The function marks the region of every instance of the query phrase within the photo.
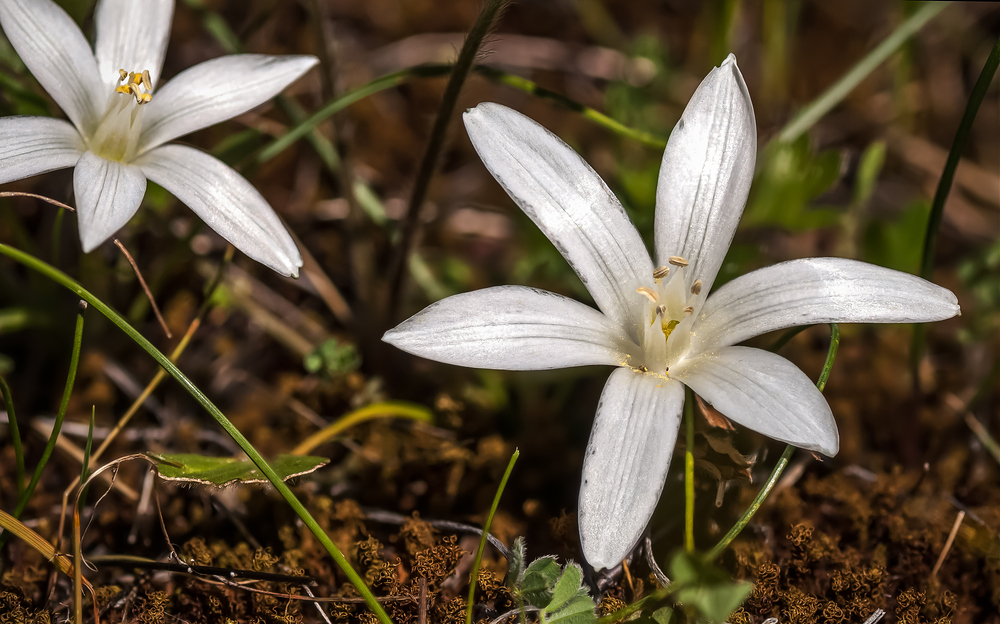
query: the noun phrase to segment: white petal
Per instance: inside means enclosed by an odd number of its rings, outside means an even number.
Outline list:
[[[960,311],[955,295],[950,291],[916,276],[858,261],[838,258],[813,258],[793,260],[753,271],[726,284],[708,298],[693,329],[694,338],[692,348],[699,351],[738,343],[757,335],[794,326],[833,322],[844,323],[907,323],[943,320],[957,315]]]
[[[763,350],[745,347],[725,347],[686,360],[670,368],[669,375],[687,385],[731,420],[774,439],[833,457],[839,450],[839,434],[832,412],[826,400],[813,383],[803,372],[785,358]]]
[[[44,117],[13,116],[0,118],[0,184],[54,170],[71,167],[76,163],[85,148],[77,130],[66,121]]]
[[[150,180],[162,186],[194,211],[209,226],[243,253],[283,275],[297,277],[302,261],[297,247],[278,216],[262,196],[246,179],[217,159],[196,149],[179,145],[166,145],[145,154],[135,162]]]
[[[634,289],[652,281],[652,264],[644,244],[616,197],[591,167],[563,141],[532,120],[506,107],[491,103],[484,103],[464,113],[464,121],[471,140],[487,168],[512,198],[554,244],[581,278],[601,310],[621,324],[634,323],[643,301]]]
[[[613,372],[603,391],[585,457],[579,501],[579,528],[584,556],[595,569],[610,568],[618,564],[638,541],[658,502],[666,477],[680,425],[684,401],[684,385],[665,378],[637,372],[628,368],[619,368]]]
[[[538,370],[597,364],[622,365],[627,359],[619,345],[626,343],[621,330],[597,310],[571,299],[546,291],[520,286],[502,286],[451,296],[433,304],[385,334],[383,340],[404,351],[429,359],[459,366],[504,370]]]
[[[93,54],[81,31],[65,11],[50,0],[0,0],[0,22],[7,37],[29,70],[82,133],[90,132],[97,119],[97,112],[106,100]]]
[[[146,179],[139,167],[105,159],[88,151],[81,156],[74,170],[74,189],[77,200],[78,223],[83,251],[87,254],[105,241],[129,221],[138,209],[146,190]]]
[[[756,152],[756,128],[752,102],[734,56],[730,55],[721,66],[712,70],[699,86],[671,134],[663,158],[659,175],[655,221],[655,242],[658,264],[666,265],[669,256],[682,256],[691,264],[684,272],[689,287],[699,278],[703,285],[703,296],[707,296],[729,247],[746,202],[753,175]]]
[[[182,72],[153,94],[152,101],[146,106],[141,146],[144,152],[168,141],[241,114],[265,102],[278,94],[317,63],[319,59],[309,56],[244,54],[220,57],[196,65]]]
[[[155,89],[162,67],[171,26],[174,6],[173,0],[101,0],[97,5],[95,16],[96,41],[95,52],[100,77],[107,84],[116,86],[119,76],[119,68],[127,72],[148,70]]]

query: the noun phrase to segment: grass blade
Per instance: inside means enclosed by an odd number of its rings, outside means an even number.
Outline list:
[[[337,547],[304,506],[276,474],[253,446],[195,384],[182,373],[169,359],[116,312],[63,272],[31,255],[5,244],[0,243],[0,253],[34,270],[78,295],[105,316],[156,360],[222,427],[255,464],[261,472],[273,485],[324,547],[364,599],[369,608],[382,624],[392,624],[391,620],[364,582]]]
[[[492,521],[498,507],[499,502],[513,468],[519,456],[519,450],[515,449],[499,485],[483,530],[471,572],[469,595],[467,605],[466,624],[472,624],[472,618],[475,590],[478,580],[479,571],[482,557]]]
[[[902,45],[905,41],[945,8],[951,2],[929,2],[924,4],[902,23],[887,37],[826,91],[794,117],[785,127],[778,136],[778,142],[792,142],[807,131],[850,93],[853,89]]]

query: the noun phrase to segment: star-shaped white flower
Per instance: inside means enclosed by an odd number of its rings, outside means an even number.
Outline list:
[[[245,112],[275,96],[318,62],[311,56],[230,55],[211,60],[185,70],[160,88],[158,83],[168,40],[174,0],[98,0],[95,15],[96,42],[94,52],[73,20],[51,0],[0,0],[0,25],[23,62],[73,123],[46,117],[19,116],[0,118],[0,184],[62,168],[72,167],[82,251],[89,252],[108,239],[135,214],[144,196],[147,178],[167,189],[246,255],[285,275],[296,275],[302,263],[297,247],[271,207],[255,188],[224,163],[198,149],[166,142]]]
[[[586,453],[579,502],[579,525],[584,556],[597,569],[616,566],[637,542],[655,508],[667,474],[682,415],[685,384],[733,421],[778,440],[831,456],[839,450],[839,435],[829,404],[806,375],[786,359],[767,351],[734,345],[759,334],[793,326],[832,322],[924,322],[949,318],[960,313],[954,293],[914,276],[849,259],[821,258],[794,260],[751,272],[709,294],[742,214],[755,167],[756,131],[752,103],[733,55],[703,80],[671,134],[659,174],[655,223],[656,265],[614,194],[575,151],[532,120],[498,104],[484,103],[464,114],[470,139],[488,169],[519,206],[552,241],[581,278],[601,311],[551,292],[518,286],[502,286],[449,297],[432,305],[385,334],[384,340],[407,352],[446,363],[488,369],[535,370],[587,365],[617,365],[603,391]]]

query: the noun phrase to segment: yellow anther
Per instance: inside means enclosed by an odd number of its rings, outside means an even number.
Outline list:
[[[131,96],[135,99],[136,104],[141,105],[151,102],[152,83],[150,74],[148,70],[127,72],[123,69],[119,69],[119,86],[115,87],[115,92]]]
[[[654,303],[658,303],[659,300],[657,294],[651,289],[645,286],[636,288],[636,292],[645,296]]]
[[[697,295],[701,293],[702,287],[702,280],[696,280],[692,286],[691,289],[692,294]]]
[[[657,305],[656,312],[657,316],[665,316],[667,310],[667,306],[662,304],[658,306]]]
[[[682,257],[678,256],[671,256],[668,260],[669,263],[680,267],[685,267],[689,265],[688,261]]]
[[[654,279],[661,279],[665,277],[669,274],[670,270],[669,266],[659,266],[654,270],[653,275]]]
[[[694,310],[693,306],[688,306],[684,308],[684,312],[686,316],[687,315],[693,314]]]

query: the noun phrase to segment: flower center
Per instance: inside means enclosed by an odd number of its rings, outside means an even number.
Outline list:
[[[697,280],[688,288],[684,273],[689,263],[682,257],[672,256],[668,261],[670,266],[658,266],[653,273],[653,287],[637,287],[637,292],[648,300],[642,311],[643,346],[644,358],[643,367],[650,372],[667,375],[670,365],[682,357],[690,343],[690,328],[693,323],[693,316],[702,288],[702,282]]]
[[[127,72],[121,68],[118,72],[117,85],[111,95],[105,112],[88,142],[89,149],[100,156],[109,160],[127,162],[135,156],[141,129],[142,106],[150,102],[152,98],[152,84],[149,70]]]

